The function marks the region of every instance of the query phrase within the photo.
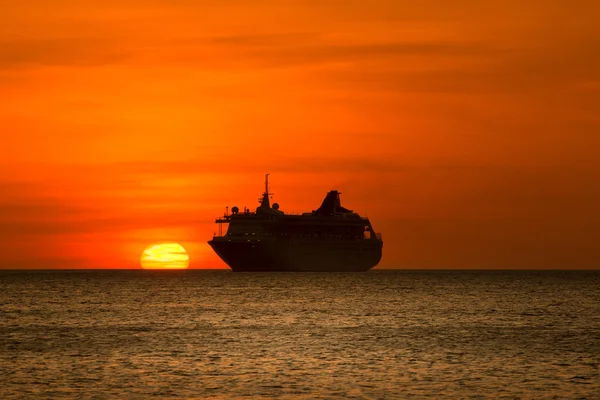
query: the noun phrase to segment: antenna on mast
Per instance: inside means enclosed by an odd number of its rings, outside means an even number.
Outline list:
[[[268,186],[268,180],[269,174],[267,173],[265,177],[265,194],[269,195]]]

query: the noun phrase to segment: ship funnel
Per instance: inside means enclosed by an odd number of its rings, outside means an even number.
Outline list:
[[[340,193],[336,190],[331,190],[333,191],[328,192],[320,207],[316,211],[317,214],[322,215],[332,215],[336,213],[351,213],[352,211],[345,208],[341,206],[340,197],[339,198]]]

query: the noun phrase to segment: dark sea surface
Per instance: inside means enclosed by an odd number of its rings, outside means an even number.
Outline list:
[[[600,271],[579,272],[451,271],[373,271],[366,273],[241,273],[190,270],[184,271],[0,271],[0,399],[25,398],[334,398],[353,399],[438,398],[600,398]]]

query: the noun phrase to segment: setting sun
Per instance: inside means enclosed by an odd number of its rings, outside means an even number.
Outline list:
[[[189,264],[189,257],[185,249],[180,244],[174,243],[163,243],[150,246],[143,251],[140,261],[143,269],[186,269]]]

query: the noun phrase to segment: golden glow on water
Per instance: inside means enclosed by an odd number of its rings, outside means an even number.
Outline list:
[[[598,316],[598,291],[600,276],[596,271],[371,271],[367,273],[232,273],[228,271],[65,271],[0,271],[2,315],[0,319],[0,370],[13,372],[2,374],[1,399],[48,398],[94,398],[102,384],[103,398],[159,399],[164,398],[225,400],[261,398],[314,399],[411,399],[520,398],[597,399],[600,392]],[[185,247],[194,255],[192,242]]]
[[[185,249],[179,243],[163,243],[159,244],[155,244],[148,247],[143,252],[140,260],[142,268],[147,269],[186,269],[189,265],[189,257]]]

